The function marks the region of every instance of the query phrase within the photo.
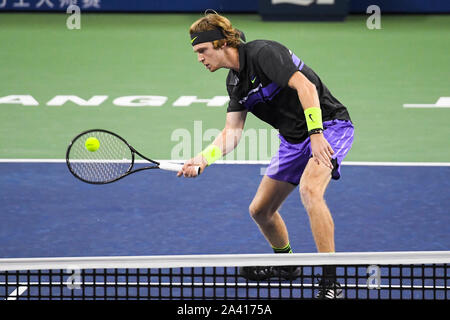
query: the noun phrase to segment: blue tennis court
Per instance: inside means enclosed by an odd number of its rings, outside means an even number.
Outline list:
[[[219,164],[209,168],[207,174],[195,179],[178,178],[172,173],[157,171],[136,173],[116,183],[98,186],[82,183],[71,175],[64,163],[0,163],[0,179],[2,218],[0,229],[1,244],[0,255],[5,258],[38,257],[99,256],[187,254],[270,253],[271,249],[248,214],[248,207],[259,183],[262,165],[233,165]],[[364,166],[344,165],[341,180],[331,182],[325,197],[335,220],[336,247],[338,252],[447,250],[450,242],[449,215],[450,166]],[[301,204],[297,188],[289,197],[280,211],[287,224],[294,252],[316,252],[307,215]],[[217,181],[221,182],[217,189]]]

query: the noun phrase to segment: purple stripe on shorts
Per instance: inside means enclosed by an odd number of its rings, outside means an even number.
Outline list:
[[[274,179],[289,182],[294,184],[298,184],[305,168],[311,156],[310,139],[308,138],[300,144],[292,144],[288,142],[279,134],[280,142],[280,146],[277,154],[273,157],[269,166],[266,171],[266,175]],[[337,166],[332,172],[332,178],[336,180],[340,178],[340,167],[343,160],[352,146],[353,141],[354,127],[350,121],[342,120],[331,120],[323,123],[324,131],[324,136],[327,140],[334,151],[333,159],[336,159]]]

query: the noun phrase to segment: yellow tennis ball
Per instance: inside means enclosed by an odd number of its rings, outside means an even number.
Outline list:
[[[97,151],[99,149],[100,143],[98,139],[93,137],[89,137],[85,142],[85,146],[88,151],[93,152]]]

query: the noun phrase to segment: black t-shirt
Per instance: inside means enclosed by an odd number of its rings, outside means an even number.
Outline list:
[[[230,69],[226,83],[230,100],[227,112],[231,112],[247,110],[251,112],[257,117],[279,130],[280,134],[288,141],[292,143],[300,143],[308,137],[307,128],[304,112],[296,91],[288,86],[288,81],[295,72],[299,71],[316,86],[319,98],[323,121],[337,119],[350,120],[347,110],[330,92],[322,82],[318,75],[286,47],[274,41],[256,40],[238,46],[240,68],[239,72]]]

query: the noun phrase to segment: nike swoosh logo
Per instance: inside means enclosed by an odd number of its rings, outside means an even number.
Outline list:
[[[199,37],[197,36],[192,39],[191,40],[191,44]]]
[[[251,80],[252,84],[255,82],[256,78],[256,76]]]
[[[315,122],[312,117],[312,114],[309,114],[309,119],[310,117],[311,121]]]

